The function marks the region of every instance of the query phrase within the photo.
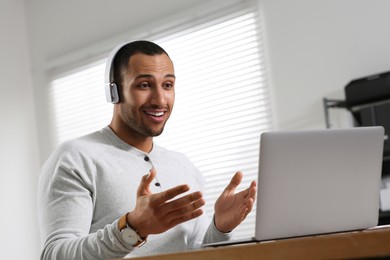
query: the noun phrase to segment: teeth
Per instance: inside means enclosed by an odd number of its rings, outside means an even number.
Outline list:
[[[165,112],[145,112],[149,115],[150,115],[158,117],[162,116],[164,113]]]

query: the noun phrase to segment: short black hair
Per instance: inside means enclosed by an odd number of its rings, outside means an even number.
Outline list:
[[[165,54],[169,57],[168,53],[164,49],[158,45],[152,42],[143,40],[138,41],[134,41],[127,44],[122,47],[117,53],[113,61],[113,80],[119,87],[123,85],[123,80],[122,73],[127,70],[129,61],[132,55],[140,53],[152,56],[158,55]]]

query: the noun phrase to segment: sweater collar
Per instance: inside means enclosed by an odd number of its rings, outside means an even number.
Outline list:
[[[107,125],[101,130],[102,134],[108,137],[115,146],[124,150],[140,155],[144,156],[145,155],[152,155],[157,153],[160,149],[160,147],[153,142],[152,150],[148,153],[145,152],[137,148],[132,146],[125,142],[116,135],[111,128]]]

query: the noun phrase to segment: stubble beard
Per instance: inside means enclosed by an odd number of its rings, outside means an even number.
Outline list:
[[[147,125],[143,124],[141,120],[138,123],[134,115],[137,113],[131,109],[129,109],[122,105],[121,108],[122,119],[129,128],[133,131],[145,137],[155,137],[161,135],[164,129],[165,125],[167,121],[165,121],[160,129],[156,130],[156,131],[147,126]]]

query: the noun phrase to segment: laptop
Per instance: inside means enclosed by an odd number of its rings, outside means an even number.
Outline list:
[[[366,229],[376,226],[378,222],[380,203],[379,197],[381,178],[384,135],[384,128],[380,126],[373,127],[361,127],[342,129],[311,130],[299,131],[279,131],[262,133],[260,139],[260,154],[256,205],[255,236],[251,238],[202,245],[205,247],[264,241]]]

